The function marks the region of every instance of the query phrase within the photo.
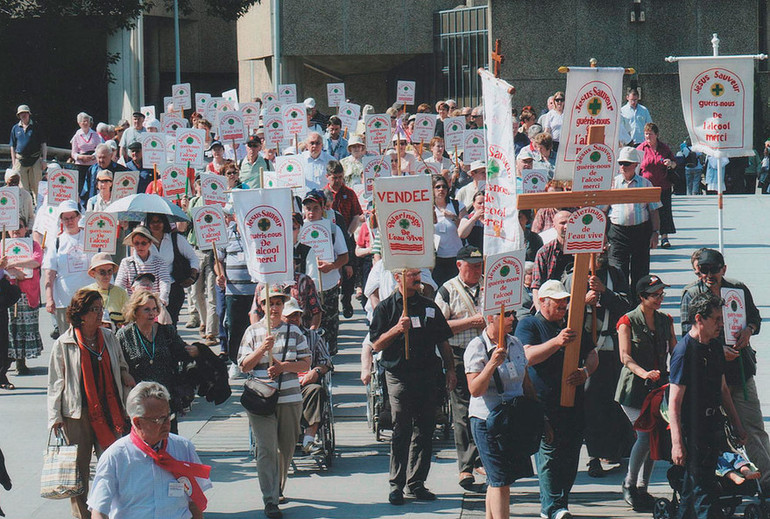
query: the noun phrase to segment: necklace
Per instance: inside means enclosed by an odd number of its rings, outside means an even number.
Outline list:
[[[146,353],[149,358],[149,363],[151,366],[154,362],[154,357],[156,352],[155,347],[155,337],[156,336],[152,335],[152,331],[151,329],[152,343],[152,355],[146,345],[146,343],[142,335],[139,330],[138,326],[134,329],[136,330],[136,334],[140,342],[140,344]]]
[[[96,345],[97,340],[95,336],[92,341],[87,341],[83,338],[83,342],[79,341],[80,345],[86,349],[97,358],[97,361],[101,361],[103,359],[103,355],[106,345],[107,344],[102,345],[101,351],[98,352],[94,349],[93,349],[84,343],[87,342],[92,346]]]

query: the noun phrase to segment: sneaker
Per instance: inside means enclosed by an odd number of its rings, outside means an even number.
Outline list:
[[[636,495],[634,499],[634,503],[633,510],[639,512],[652,512],[654,508],[656,498],[647,492],[647,488],[637,487]]]
[[[627,485],[623,482],[622,488],[622,492],[623,498],[626,503],[632,507],[635,507],[636,488],[635,486]]]
[[[423,486],[412,490],[410,490],[410,494],[418,501],[436,501],[436,495]]]
[[[395,489],[390,492],[388,499],[391,505],[404,505],[404,497],[403,492],[399,489]]]
[[[200,327],[200,322],[198,318],[192,318],[185,326],[186,329],[195,329]]]
[[[588,464],[588,473],[589,477],[595,478],[599,478],[604,477],[605,473],[599,458],[591,458]]]
[[[282,517],[282,513],[279,508],[278,505],[270,503],[265,505],[264,514],[270,519],[279,519]]]
[[[302,447],[302,451],[306,454],[308,454],[312,451],[314,443],[314,438],[309,436],[304,436]]]
[[[572,515],[569,511],[568,509],[559,509],[554,515],[554,519],[572,519]]]
[[[50,337],[55,340],[58,339],[59,335],[60,335],[59,331],[58,326],[54,326],[53,330],[50,333]]]
[[[231,363],[228,369],[228,375],[230,380],[234,380],[239,378],[243,374],[242,373],[239,367],[236,363]]]

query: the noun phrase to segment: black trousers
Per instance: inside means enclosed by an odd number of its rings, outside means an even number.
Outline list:
[[[391,442],[390,465],[390,485],[392,490],[408,488],[412,491],[424,486],[430,468],[432,452],[432,439],[435,426],[436,404],[436,377],[432,376],[433,370],[417,370],[409,372],[400,372],[396,374],[387,370],[386,375],[393,422],[393,432]]]
[[[463,363],[455,361],[455,367],[457,382],[455,389],[450,394],[450,401],[452,412],[454,435],[459,472],[473,473],[473,469],[481,465],[477,448],[472,436],[468,411],[470,395]]]
[[[621,270],[629,281],[632,293],[638,280],[649,273],[650,257],[650,241],[652,233],[652,225],[649,221],[633,226],[625,226],[610,224],[608,239],[610,245],[609,256],[609,264]]]
[[[8,308],[4,306],[0,306],[0,330],[3,330],[0,334],[0,384],[8,384],[7,372],[12,361],[8,358],[9,348],[9,319]]]
[[[169,296],[169,303],[167,309],[170,315],[173,325],[176,326],[178,321],[178,317],[185,300],[185,294],[184,290],[178,282],[174,281],[171,286]]]

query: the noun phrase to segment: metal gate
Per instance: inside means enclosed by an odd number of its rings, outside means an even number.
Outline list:
[[[488,68],[488,49],[487,6],[440,11],[436,13],[436,33],[435,49],[437,61],[440,65],[439,72],[441,76],[438,82],[438,98],[457,100],[458,107],[479,105],[481,98],[481,82],[476,70],[480,67]]]

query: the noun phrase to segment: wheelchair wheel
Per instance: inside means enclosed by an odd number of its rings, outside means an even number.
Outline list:
[[[654,504],[653,513],[653,519],[672,519],[674,516],[676,511],[673,503],[666,498],[657,498]]]
[[[770,519],[770,504],[764,501],[759,504],[763,519]]]
[[[376,397],[375,392],[372,387],[372,381],[366,386],[367,401],[366,414],[367,420],[367,424],[371,431],[374,432],[376,431],[375,417]]]
[[[332,466],[334,458],[335,444],[334,419],[331,402],[327,402],[324,417],[325,422],[322,429],[322,437],[324,457],[324,462],[328,469]]]
[[[743,515],[744,519],[763,519],[762,509],[757,505],[752,502],[745,507]]]

